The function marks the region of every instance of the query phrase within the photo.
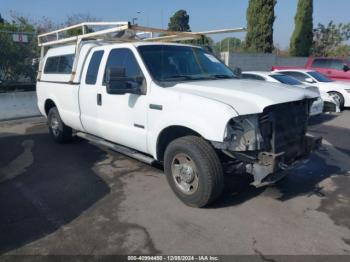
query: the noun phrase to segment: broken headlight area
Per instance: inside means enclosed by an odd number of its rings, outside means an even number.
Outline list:
[[[259,125],[259,119],[258,115],[249,115],[247,116],[237,117],[231,120],[228,124],[226,128],[224,138],[224,142],[228,150],[233,151],[248,151],[259,150],[263,148],[263,139],[260,132]]]
[[[243,163],[244,167],[244,172],[254,175],[254,180],[253,185],[258,186],[278,180],[278,173],[283,170],[287,170],[293,167],[299,162],[307,157],[321,142],[321,138],[313,138],[306,135],[310,107],[313,101],[311,98],[305,100],[269,106],[260,114],[241,116],[235,118],[230,121],[227,126],[223,143],[212,142],[213,146],[220,150],[231,158],[239,161],[240,171]]]

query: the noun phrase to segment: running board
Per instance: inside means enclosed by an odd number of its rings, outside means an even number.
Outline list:
[[[153,164],[156,160],[151,157],[137,151],[105,140],[101,138],[88,134],[81,132],[77,132],[76,135],[93,143],[99,145],[104,146],[112,150],[127,156],[148,164]]]

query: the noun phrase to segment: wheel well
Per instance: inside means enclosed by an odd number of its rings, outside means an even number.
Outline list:
[[[45,102],[45,112],[47,116],[51,108],[56,107],[55,103],[50,99],[47,99]]]
[[[160,133],[160,134],[158,138],[157,145],[157,158],[159,161],[163,161],[164,154],[167,147],[172,141],[178,138],[189,135],[200,136],[198,133],[193,130],[183,126],[171,126],[166,128]]]

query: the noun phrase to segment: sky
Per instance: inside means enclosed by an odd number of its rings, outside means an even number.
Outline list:
[[[78,13],[84,13],[103,21],[131,21],[133,17],[138,17],[138,23],[142,25],[154,27],[166,28],[170,17],[173,13],[180,9],[185,9],[190,16],[190,26],[192,31],[201,31],[214,29],[233,28],[246,26],[246,11],[249,0],[171,0],[125,0],[121,1],[117,0],[99,0],[99,1],[87,0],[0,0],[0,14],[6,19],[10,19],[10,12],[14,11],[19,14],[35,20],[45,16],[58,23],[64,22],[67,16]],[[294,18],[297,6],[297,0],[277,0],[277,4],[275,10],[276,20],[274,26],[274,43],[281,48],[287,48],[289,44],[289,40],[294,28]],[[321,23],[325,24],[332,20],[339,24],[341,22],[346,23],[350,22],[349,9],[350,11],[350,0],[314,0],[314,25]],[[233,36],[244,39],[244,33],[225,35],[216,36],[215,41],[227,36]]]

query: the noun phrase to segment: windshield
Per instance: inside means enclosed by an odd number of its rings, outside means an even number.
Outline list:
[[[312,76],[314,78],[319,82],[332,82],[332,80],[328,78],[324,75],[318,72],[314,71],[311,71],[307,73]]]
[[[187,46],[165,45],[147,45],[138,47],[139,52],[146,66],[153,78],[157,81],[186,81],[208,79],[223,79],[234,78],[235,76],[232,71],[215,57],[204,50],[200,48]]]
[[[269,76],[284,84],[293,85],[302,85],[302,83],[296,79],[292,77],[286,75],[278,74],[273,74]]]

